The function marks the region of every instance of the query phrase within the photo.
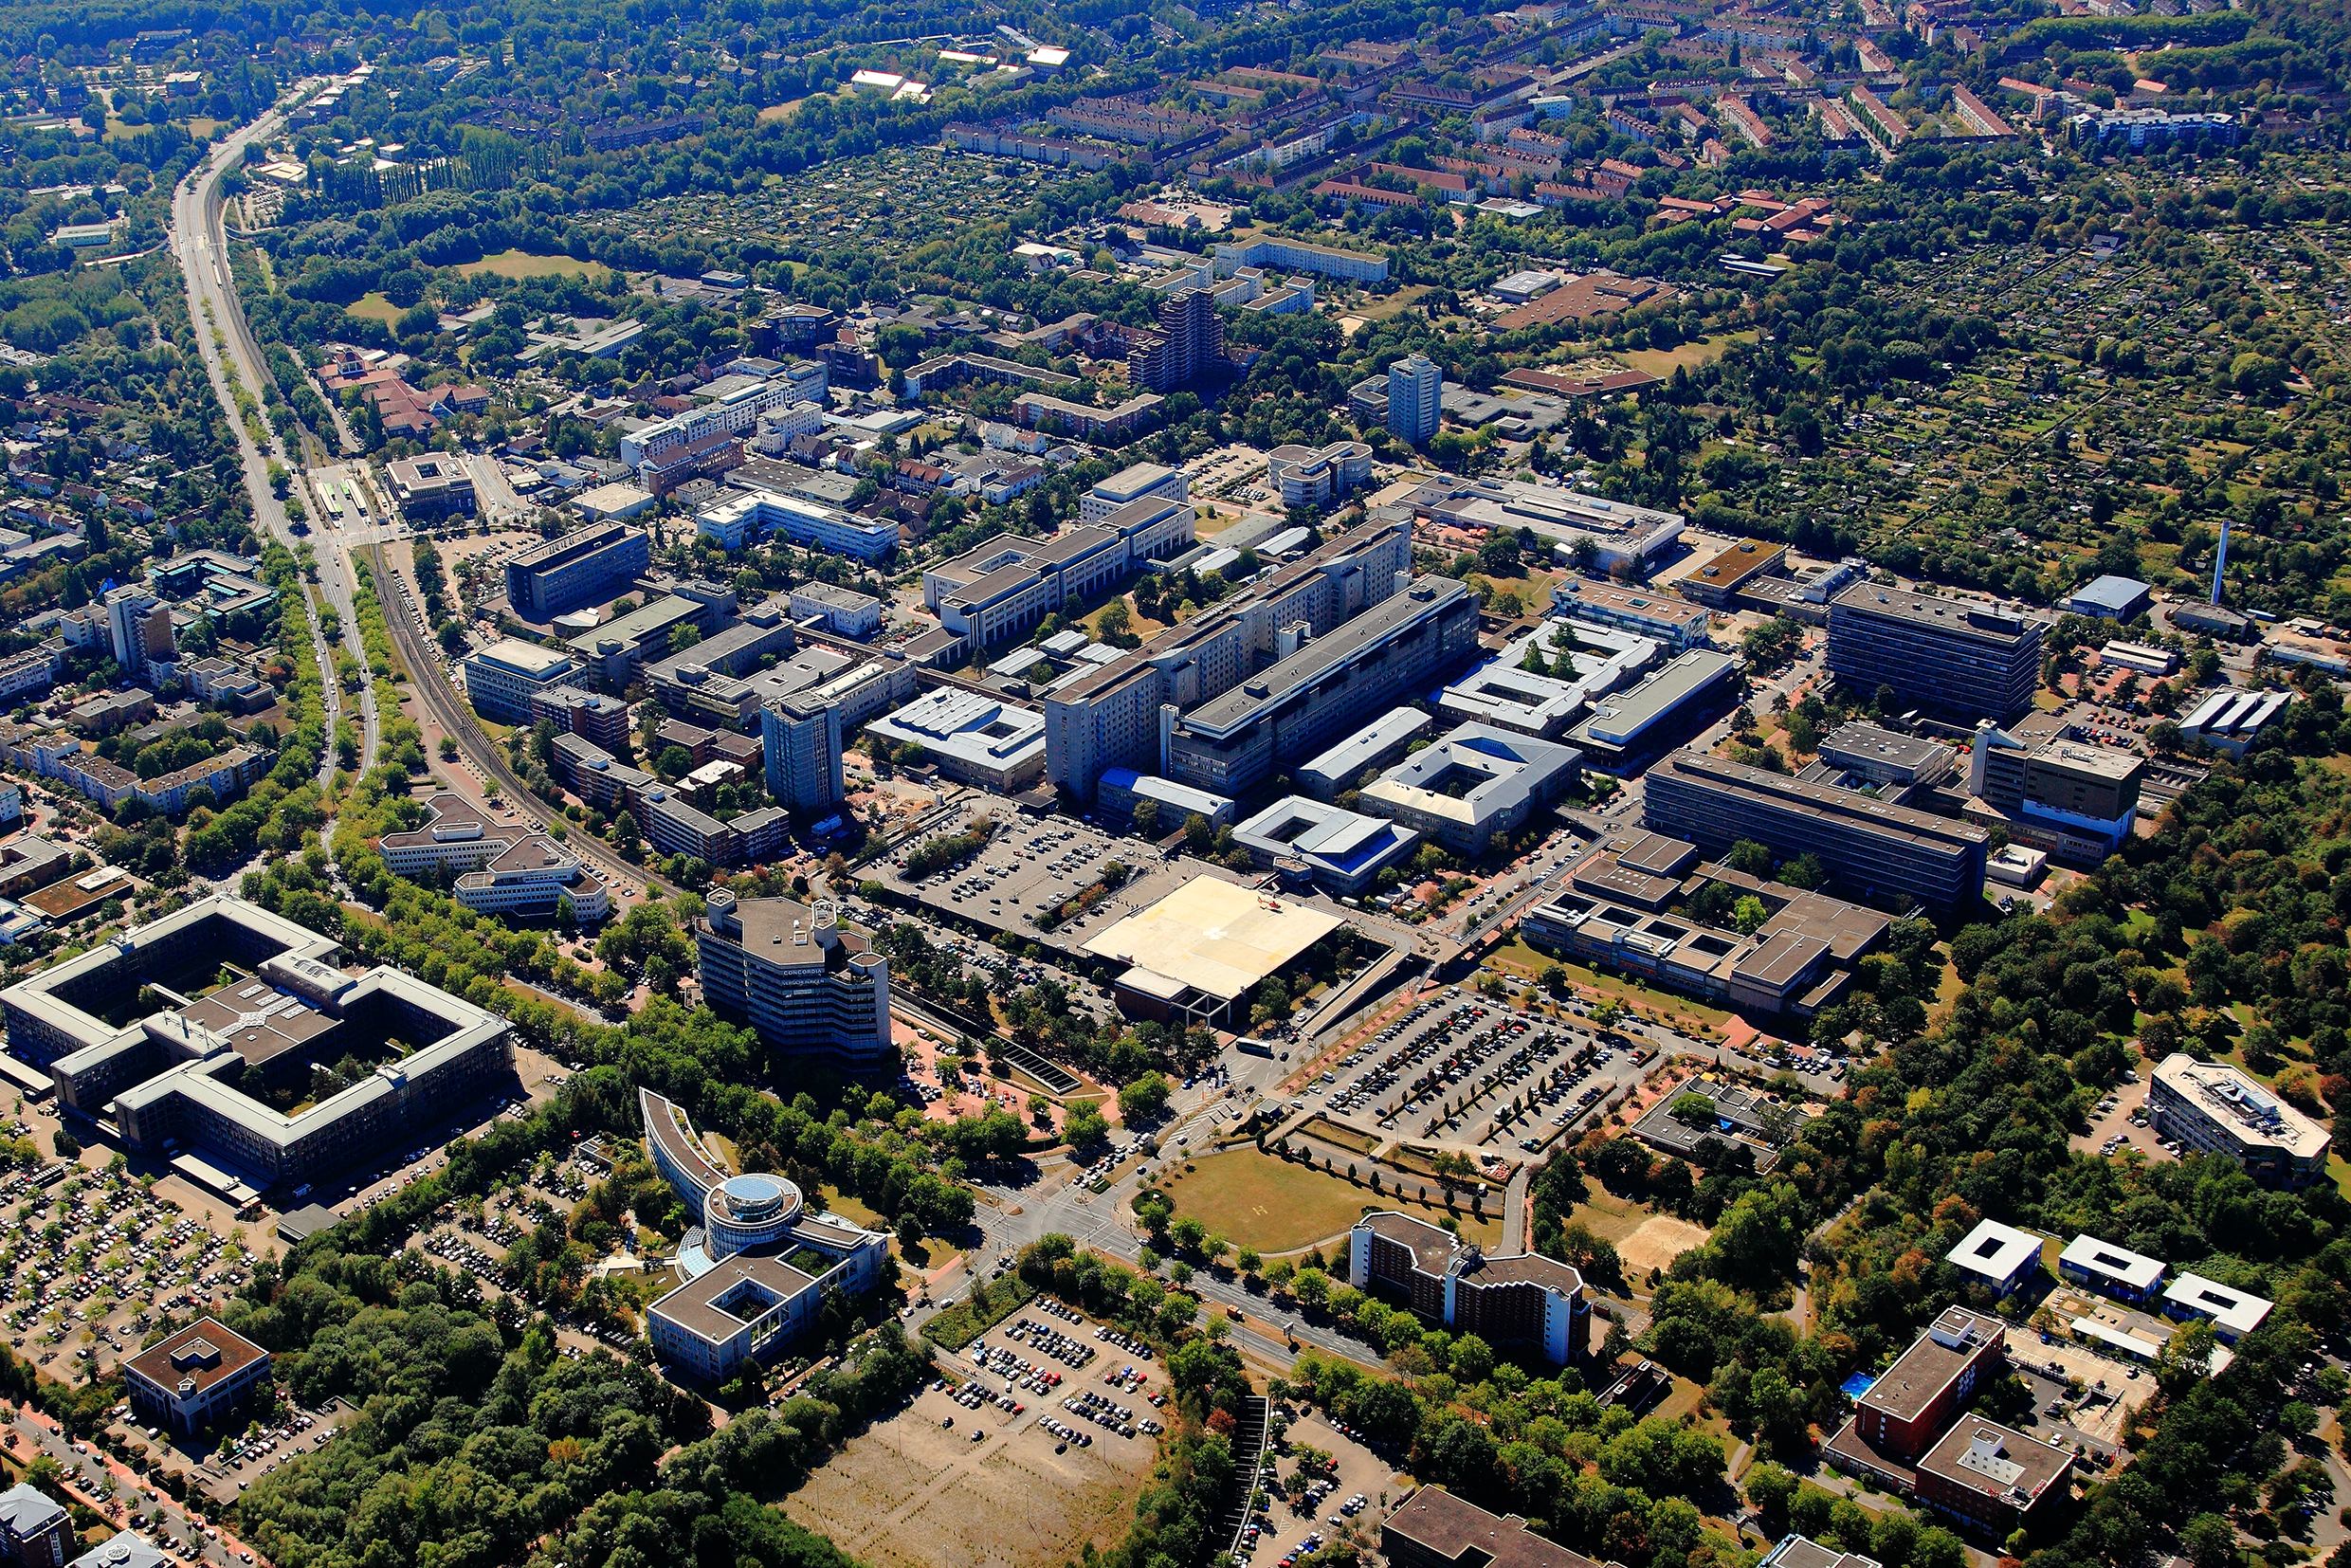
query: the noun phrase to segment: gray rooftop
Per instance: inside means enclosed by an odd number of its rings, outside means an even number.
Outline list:
[[[1266,708],[1307,687],[1322,676],[1360,657],[1366,649],[1467,595],[1466,584],[1450,578],[1425,576],[1415,579],[1409,588],[1362,611],[1323,637],[1312,639],[1296,652],[1196,709],[1180,722],[1190,731],[1227,735],[1245,725]]]

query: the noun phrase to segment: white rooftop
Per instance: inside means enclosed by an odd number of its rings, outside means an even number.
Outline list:
[[[2165,1265],[2160,1261],[2084,1234],[2077,1234],[2060,1255],[2061,1266],[2069,1265],[2141,1291],[2151,1288],[2165,1273]]]
[[[2183,1272],[2164,1290],[2164,1301],[2191,1314],[2209,1319],[2232,1337],[2252,1331],[2265,1320],[2272,1305],[2270,1301],[2223,1285],[2196,1274]]]
[[[2016,1277],[2026,1264],[2039,1253],[2041,1239],[2032,1233],[1985,1218],[1946,1256],[1946,1260],[1961,1269],[1977,1274],[2004,1285]]]

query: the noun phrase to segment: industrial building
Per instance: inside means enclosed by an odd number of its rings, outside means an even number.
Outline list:
[[[336,967],[339,944],[240,899],[216,893],[0,992],[11,1055],[49,1073],[64,1109],[84,1117],[110,1116],[127,1147],[145,1154],[194,1148],[262,1187],[282,1180],[300,1181],[361,1161],[513,1080],[513,1037],[503,1019],[386,965],[354,977]],[[355,1050],[379,1063],[353,1085],[288,1115],[262,1098]],[[182,998],[210,983],[225,965],[241,978],[191,1003]],[[140,997],[158,999],[163,1010],[137,1016]]]
[[[1985,829],[1880,800],[1872,794],[1803,781],[1685,748],[1663,759],[1645,775],[1644,826],[1655,832],[1697,843],[1707,855],[1719,858],[1741,838],[1761,843],[1782,860],[1814,853],[1847,893],[1915,903],[1941,917],[1964,912],[1980,900],[1988,838]]]
[[[2002,721],[2028,709],[2038,685],[2044,629],[2041,622],[1986,604],[1860,582],[1837,595],[1830,605],[1828,667],[1842,687],[1866,696],[1889,687],[1902,706],[1924,708],[1972,723],[1985,718]]]
[[[2077,590],[2063,602],[2062,608],[2070,612],[2126,623],[2144,613],[2151,603],[2151,591],[2146,583],[2108,574],[2100,576]]]
[[[2209,745],[2240,758],[2262,733],[2280,720],[2292,699],[2289,691],[2249,692],[2226,687],[2210,694],[2178,721],[2184,738]]]
[[[2146,1103],[2154,1129],[2160,1137],[2179,1140],[2183,1148],[2232,1160],[2264,1187],[2296,1192],[2324,1177],[2331,1137],[2329,1129],[2287,1103],[2273,1091],[2233,1067],[2174,1052],[2157,1066],[2151,1076]]]
[[[1357,1289],[1399,1297],[1413,1312],[1460,1335],[1476,1335],[1496,1346],[1526,1346],[1554,1365],[1580,1367],[1588,1356],[1592,1304],[1577,1269],[1535,1253],[1493,1254],[1435,1225],[1394,1211],[1366,1213],[1350,1231],[1346,1279]]]
[[[616,520],[577,529],[510,559],[505,566],[506,597],[514,613],[524,620],[546,621],[583,605],[603,603],[619,595],[650,566],[650,542],[647,534]]]
[[[725,1016],[750,1025],[770,1048],[793,1059],[863,1077],[896,1069],[889,1019],[888,957],[872,950],[862,934],[840,927],[836,905],[823,899],[809,904],[783,898],[740,900],[721,889],[713,891],[694,927],[702,992],[712,1007]]]
[[[733,1174],[700,1136],[682,1106],[641,1088],[640,1108],[652,1162],[694,1218],[678,1254],[686,1282],[654,1301],[647,1310],[647,1332],[665,1367],[713,1385],[734,1378],[747,1360],[766,1360],[793,1341],[813,1322],[828,1292],[865,1293],[889,1275],[888,1236],[828,1213],[810,1212],[798,1185],[777,1174]]]
[[[1581,755],[1576,748],[1470,723],[1455,729],[1431,745],[1409,755],[1358,793],[1358,808],[1411,829],[1458,855],[1472,859],[1484,854],[1497,834],[1506,838],[1579,780]]]
[[[1318,755],[1381,709],[1392,706],[1475,648],[1477,608],[1474,596],[1457,580],[1429,575],[1329,631],[1301,642],[1290,630],[1280,633],[1285,645],[1296,648],[1261,672],[1179,717],[1166,726],[1164,775],[1214,793],[1236,796],[1274,775]]]
[[[1411,524],[1403,520],[1367,523],[1341,535],[1182,624],[1170,628],[1087,676],[1059,684],[1045,697],[1048,782],[1087,802],[1104,770],[1121,766],[1170,777],[1162,709],[1196,707],[1240,685],[1265,666],[1297,651],[1296,626],[1319,638],[1394,594],[1410,579]]]

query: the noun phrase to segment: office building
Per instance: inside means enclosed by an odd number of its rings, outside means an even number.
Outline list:
[[[272,1359],[267,1351],[208,1316],[150,1346],[121,1363],[127,1394],[138,1423],[166,1429],[176,1436],[192,1435],[224,1420],[270,1385]]]
[[[1455,729],[1434,744],[1413,752],[1358,793],[1359,810],[1402,824],[1462,857],[1482,856],[1498,834],[1506,838],[1579,779],[1581,755],[1573,747],[1471,723]]]
[[[1785,1537],[1758,1563],[1757,1568],[1882,1568],[1875,1560],[1860,1554],[1841,1552],[1814,1541],[1800,1534],[1791,1534]]]
[[[447,454],[431,453],[417,457],[396,459],[388,464],[386,471],[393,491],[393,501],[402,517],[410,522],[434,520],[452,516],[474,516],[477,505],[474,480],[459,459]]]
[[[152,664],[172,665],[176,659],[169,605],[140,586],[117,587],[105,595],[104,609],[114,659],[127,676],[137,678],[145,674]]]
[[[1358,1289],[1399,1296],[1415,1313],[1460,1335],[1476,1335],[1496,1346],[1528,1346],[1555,1365],[1580,1366],[1589,1352],[1591,1303],[1577,1269],[1534,1253],[1492,1254],[1436,1226],[1396,1212],[1366,1213],[1350,1231],[1347,1281]]]
[[[1091,487],[1080,500],[1080,524],[1097,524],[1135,502],[1154,500],[1179,504],[1188,501],[1188,475],[1180,468],[1146,463],[1133,465]],[[1139,555],[1166,556],[1191,542],[1192,533],[1185,530],[1178,545],[1173,534],[1153,533]],[[1156,520],[1166,514],[1152,514]]]
[[[2237,1068],[2221,1063],[2200,1062],[2183,1053],[2173,1053],[2154,1068],[2146,1101],[2152,1125],[2160,1137],[2178,1140],[2184,1149],[2230,1159],[2264,1187],[2296,1192],[2324,1177],[2331,1139],[2329,1130]]]
[[[517,826],[490,820],[459,794],[441,791],[427,800],[428,818],[418,829],[383,834],[376,850],[392,873],[417,882],[438,877],[453,878],[449,890],[454,900],[478,913],[532,917],[556,915],[568,905],[574,918],[585,921],[601,921],[611,913],[610,891],[600,877],[550,837]]]
[[[823,629],[842,637],[864,639],[879,632],[883,620],[881,601],[873,596],[823,582],[812,582],[792,588],[788,598],[793,618],[799,623],[821,622]]]
[[[1866,699],[1887,687],[1901,708],[1923,708],[1971,722],[1986,718],[2002,721],[2030,708],[2040,679],[2043,624],[1985,603],[1921,593],[1863,582],[1845,590],[1830,603],[1828,666],[1841,686]]]
[[[0,1493],[0,1551],[14,1568],[64,1568],[78,1553],[80,1541],[64,1508],[48,1496],[27,1484],[20,1483]]]
[[[640,1090],[640,1108],[652,1162],[694,1218],[678,1263],[687,1281],[652,1303],[647,1312],[647,1335],[665,1368],[712,1385],[734,1378],[747,1360],[764,1360],[789,1345],[814,1322],[826,1297],[833,1291],[862,1296],[889,1277],[888,1236],[828,1213],[809,1212],[799,1186],[781,1175],[732,1173],[696,1131],[683,1108],[648,1090]]]
[[[478,714],[500,722],[526,725],[532,723],[531,702],[533,696],[562,684],[579,672],[579,663],[568,653],[509,637],[468,656],[463,664],[468,698]]]
[[[1044,717],[1034,710],[953,686],[931,691],[920,699],[866,723],[866,734],[894,745],[913,745],[944,777],[1013,794],[1036,783],[1046,771],[1047,752]]]
[[[2021,1527],[2045,1500],[2069,1498],[2072,1451],[1982,1418],[1962,1418],[1918,1464],[1914,1491],[1921,1502],[1991,1536],[2004,1539]]]
[[[650,545],[647,534],[619,521],[608,521],[574,530],[509,560],[505,569],[506,597],[514,614],[527,621],[546,621],[583,605],[602,604],[628,591],[630,584],[650,566]]]
[[[2132,752],[2056,737],[2035,744],[1986,720],[1978,723],[1970,760],[1968,790],[1980,808],[1971,805],[1971,819],[2007,828],[2013,839],[2073,864],[2096,866],[2131,836],[2147,760]]]
[[[767,793],[778,805],[790,811],[814,812],[839,805],[844,796],[842,763],[843,725],[839,708],[801,697],[787,697],[760,706],[759,720]]]
[[[2167,1316],[2182,1322],[2198,1319],[2213,1322],[2219,1342],[2232,1345],[2264,1322],[2274,1304],[2260,1297],[2221,1285],[2191,1272],[2182,1272],[2162,1293],[2162,1309]]]
[[[1549,481],[1501,478],[1441,477],[1422,483],[1401,501],[1421,522],[1473,531],[1532,532],[1556,562],[1576,564],[1582,571],[1628,579],[1640,579],[1679,544],[1687,524],[1684,515],[1604,497]],[[1695,618],[1703,640],[1707,618],[1702,611]]]
[[[1234,842],[1249,853],[1254,865],[1280,872],[1286,883],[1299,887],[1318,887],[1338,897],[1358,897],[1369,889],[1381,869],[1402,865],[1420,837],[1416,831],[1377,816],[1367,816],[1298,795],[1290,795],[1234,828]]]
[[[1292,443],[1275,447],[1268,454],[1267,478],[1275,486],[1285,508],[1324,507],[1362,487],[1371,480],[1373,456],[1370,447],[1360,442],[1340,440],[1317,449]]]
[[[1412,1493],[1380,1523],[1380,1554],[1391,1568],[1599,1568],[1591,1559],[1532,1531],[1519,1515],[1496,1516],[1440,1486],[1423,1486]]]
[[[1098,786],[1097,805],[1107,817],[1140,828],[1139,813],[1146,801],[1154,807],[1150,832],[1161,836],[1182,828],[1192,816],[1198,815],[1213,829],[1231,825],[1235,808],[1234,801],[1153,775],[1139,775],[1132,769],[1122,767],[1106,770]]]
[[[1400,707],[1390,711],[1299,768],[1294,775],[1303,791],[1318,800],[1330,801],[1341,793],[1370,781],[1366,775],[1402,757],[1407,746],[1432,727],[1430,717],[1416,709]]]
[[[1186,715],[1167,717],[1163,775],[1222,795],[1236,795],[1314,756],[1475,648],[1476,603],[1464,585],[1454,579],[1425,576],[1324,635],[1300,641],[1293,631],[1283,635],[1297,650]]]
[[[736,551],[773,537],[781,537],[796,544],[869,562],[880,561],[898,546],[901,532],[896,522],[855,516],[834,506],[758,488],[728,498],[695,514],[697,534],[717,540],[725,550]]]
[[[863,1077],[897,1068],[890,1026],[888,959],[856,932],[839,927],[836,905],[823,899],[808,904],[783,898],[742,900],[717,889],[694,925],[703,994],[717,1011],[756,1030],[766,1044],[790,1057]]]
[[[783,601],[770,601],[745,610],[737,623],[665,657],[653,657],[650,649],[642,680],[668,712],[720,728],[741,729],[751,721],[751,704],[744,701],[744,684],[762,659],[779,658],[794,650],[798,634]]]
[[[1596,699],[1588,717],[1563,733],[1561,740],[1581,750],[1589,766],[1619,775],[1695,727],[1695,720],[1727,707],[1739,666],[1736,658],[1709,649],[1694,648],[1682,653],[1631,686]]]
[[[1786,546],[1749,538],[1737,543],[1696,569],[1674,585],[1685,597],[1714,610],[1729,611],[1740,591],[1757,578],[1786,574]]]
[[[689,625],[706,636],[724,626],[727,612],[716,605],[674,593],[648,601],[630,612],[567,640],[567,647],[581,667],[580,679],[598,679],[616,691],[625,690],[646,661],[667,658],[677,628]]]
[[[1655,642],[1676,653],[1707,644],[1711,621],[1706,609],[1670,596],[1571,577],[1554,586],[1552,612],[1575,621],[1623,630]]]
[[[2159,646],[2121,640],[2109,640],[2098,648],[2100,666],[2117,668],[2160,679],[2177,673],[2180,663],[2178,651]]]
[[[974,649],[984,649],[1027,633],[1041,620],[1074,601],[1089,599],[1129,576],[1189,549],[1194,540],[1194,514],[1181,497],[1183,475],[1174,471],[1176,497],[1148,490],[1084,523],[1044,539],[1000,534],[955,558],[924,570],[924,604]],[[1133,469],[1103,483],[1117,487],[1139,472]],[[1160,483],[1146,477],[1130,487]]]
[[[1843,778],[1849,788],[1869,787],[1893,792],[1889,798],[1898,798],[1914,788],[1930,787],[1952,775],[1958,763],[1952,747],[1855,720],[1840,725],[1821,740],[1818,760]]]
[[[1946,1307],[1896,1360],[1857,1398],[1854,1413],[1829,1444],[1829,1457],[1842,1468],[1862,1470],[1904,1490],[1909,1486],[1910,1469],[1959,1415],[1977,1391],[1997,1380],[2007,1370],[2005,1325],[1997,1319],[1959,1306]]]
[[[110,1116],[126,1148],[146,1155],[200,1149],[212,1163],[247,1174],[255,1186],[303,1180],[374,1158],[385,1147],[513,1082],[513,1039],[505,1020],[386,965],[355,977],[337,967],[339,944],[242,900],[216,893],[0,992],[11,1055],[48,1072],[67,1111],[85,1117]],[[247,1093],[246,1084],[282,1087],[357,1051],[380,1062],[355,1083],[287,1115]],[[170,997],[201,990],[227,962],[251,976],[173,1009]],[[164,997],[167,1010],[133,1018],[123,1000],[145,994]]]
[[[1653,831],[1697,843],[1709,858],[1721,859],[1740,839],[1761,843],[1782,860],[1815,854],[1846,893],[1915,903],[1941,916],[1971,908],[1980,897],[1988,838],[1985,829],[1888,803],[1864,793],[1794,779],[1685,748],[1663,759],[1646,774],[1643,826]]]
[[[121,1531],[75,1559],[68,1568],[174,1568],[175,1559],[150,1541],[131,1531]]]
[[[2154,1298],[2165,1273],[2163,1262],[2083,1233],[2077,1234],[2059,1256],[2058,1272],[2062,1278],[2133,1304],[2145,1304]]]
[[[616,698],[569,685],[557,685],[531,692],[529,699],[529,720],[534,726],[542,720],[554,722],[559,734],[577,735],[611,752],[627,745],[629,731],[628,704]]]
[[[1161,710],[1194,707],[1231,690],[1265,666],[1297,652],[1301,634],[1320,638],[1391,596],[1410,578],[1411,524],[1397,520],[1364,523],[1273,572],[1185,623],[1170,628],[1090,674],[1060,684],[1045,697],[1049,782],[1079,799],[1091,800],[1103,771],[1121,766],[1169,777]],[[1221,795],[1229,793],[1193,780],[1183,780]]]
[[[1424,355],[1417,353],[1391,364],[1388,373],[1387,428],[1393,435],[1414,448],[1424,447],[1438,429],[1444,383],[1442,370]]]
[[[2005,1298],[2040,1274],[2041,1237],[1988,1218],[1982,1220],[1946,1254],[1946,1261],[1997,1296]]]

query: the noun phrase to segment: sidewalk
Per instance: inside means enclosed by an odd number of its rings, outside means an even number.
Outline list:
[[[124,1529],[130,1509],[121,1496],[153,1497],[153,1505],[173,1520],[181,1536],[191,1532],[188,1508],[129,1469],[96,1444],[87,1444],[87,1461],[101,1468],[114,1483],[118,1497],[103,1503],[84,1492],[73,1480],[70,1468],[60,1487],[77,1501]],[[25,1407],[9,1407],[7,1423],[11,1429],[20,1423],[69,1446],[75,1442],[55,1419],[37,1410]],[[217,1544],[226,1558],[248,1558],[260,1568],[268,1568],[268,1559],[241,1541],[208,1515],[209,1525],[219,1532]],[[45,1451],[36,1436],[34,1452]]]

